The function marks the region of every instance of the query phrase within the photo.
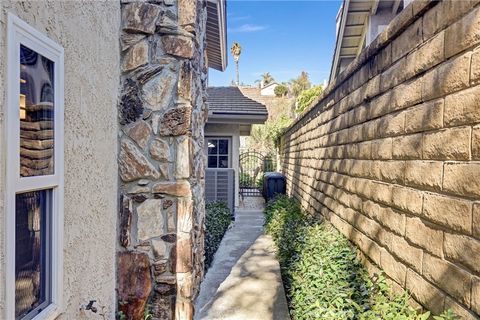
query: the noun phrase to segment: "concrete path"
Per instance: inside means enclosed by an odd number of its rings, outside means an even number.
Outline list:
[[[282,283],[279,264],[275,257],[273,243],[270,237],[263,234],[263,226],[264,218],[262,209],[244,209],[236,211],[236,219],[232,228],[228,230],[215,256],[213,266],[209,269],[201,286],[200,294],[196,302],[196,320],[213,320],[217,319],[242,320],[289,320],[288,308]]]

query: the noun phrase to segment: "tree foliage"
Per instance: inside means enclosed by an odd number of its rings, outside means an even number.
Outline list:
[[[286,96],[288,92],[288,87],[282,84],[275,87],[274,92],[277,97],[282,97]]]
[[[263,84],[263,86],[265,86],[273,82],[274,80],[274,79],[269,72],[267,72],[261,75],[262,79],[261,80]]]
[[[292,95],[296,97],[303,91],[309,89],[311,86],[311,82],[310,82],[308,73],[304,71],[302,71],[298,78],[294,79],[293,78],[290,82]]]
[[[319,86],[310,87],[312,88],[303,91],[299,94],[296,100],[296,112],[299,113],[303,112],[305,110],[314,102],[316,98],[320,96],[323,91],[323,86],[321,85],[317,85]]]

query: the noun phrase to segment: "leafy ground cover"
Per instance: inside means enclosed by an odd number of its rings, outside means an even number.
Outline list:
[[[406,294],[399,296],[392,293],[383,275],[376,275],[372,278],[358,259],[356,250],[348,240],[330,224],[306,216],[297,202],[285,196],[280,196],[268,203],[266,209],[266,230],[272,237],[277,247],[277,256],[281,265],[282,275],[289,305],[291,317],[295,320],[329,319],[342,320],[371,320],[376,319],[395,320],[425,320],[431,317],[430,312],[422,313],[414,309],[408,304],[409,296]],[[446,319],[457,319],[450,310],[439,316],[432,317],[437,320]]]
[[[222,202],[212,202],[207,204],[206,203],[205,232],[205,271],[209,268],[213,260],[214,255],[217,250],[224,235],[233,219],[232,214],[226,203]]]

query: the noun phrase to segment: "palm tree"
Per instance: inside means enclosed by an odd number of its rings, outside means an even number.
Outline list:
[[[298,78],[290,80],[291,89],[294,96],[297,97],[301,92],[310,88],[311,86],[311,82],[310,82],[308,73],[304,71],[302,71]]]
[[[236,66],[236,80],[238,86],[240,84],[239,77],[239,61],[241,53],[242,48],[238,42],[234,42],[231,48],[231,52],[233,56]]]
[[[267,72],[261,75],[262,79],[262,86],[265,86],[273,82],[274,80],[274,78],[269,74],[271,73]]]

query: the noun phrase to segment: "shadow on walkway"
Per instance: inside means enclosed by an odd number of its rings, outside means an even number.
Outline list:
[[[215,256],[213,264],[207,273],[201,287],[200,294],[196,302],[196,312],[195,319],[265,320],[271,319],[280,320],[289,320],[288,309],[280,273],[280,268],[275,256],[273,243],[270,237],[263,234],[264,215],[262,210],[257,209],[253,210],[237,210],[236,219],[232,228],[228,230]]]

